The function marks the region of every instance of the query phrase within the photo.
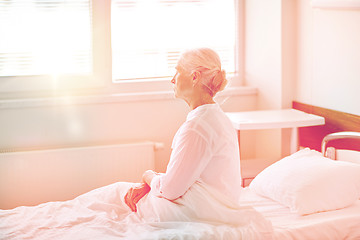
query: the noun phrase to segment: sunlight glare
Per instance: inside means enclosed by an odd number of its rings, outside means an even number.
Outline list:
[[[0,39],[0,57],[4,56],[5,60],[1,64],[5,64],[5,66],[0,66],[0,76],[37,75],[41,75],[48,74],[52,75],[67,74],[88,74],[91,70],[91,21],[89,13],[89,6],[85,7],[84,3],[89,5],[88,1],[83,0],[79,0],[73,5],[65,1],[55,2],[47,2],[51,7],[42,6],[31,1],[19,0],[8,5],[10,6],[0,5],[0,33],[2,37]]]

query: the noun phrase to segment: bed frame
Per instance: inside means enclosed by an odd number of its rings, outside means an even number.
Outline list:
[[[305,127],[299,128],[299,145],[302,147],[308,147],[316,150],[326,152],[325,148],[330,147],[335,147],[338,149],[347,149],[351,150],[360,151],[360,116],[343,112],[333,110],[311,105],[306,104],[294,101],[292,105],[293,108],[304,112],[321,116],[325,118],[325,125],[319,126]],[[346,131],[356,132],[351,134],[352,136],[345,139],[341,136],[350,134],[338,133]],[[328,134],[332,134],[325,139],[323,143],[322,141]],[[323,145],[323,150],[322,147],[322,143]]]
[[[341,132],[333,133],[329,134],[324,137],[321,144],[321,150],[324,156],[335,160],[337,158],[336,154],[337,152],[336,148],[332,147],[328,147],[328,145],[331,141],[338,140],[345,140],[350,141],[348,140],[360,141],[360,132],[356,132],[344,131],[345,132]]]

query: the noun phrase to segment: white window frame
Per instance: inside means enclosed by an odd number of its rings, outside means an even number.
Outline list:
[[[93,52],[93,76],[73,76],[67,77],[45,76],[26,76],[0,77],[0,95],[2,99],[10,98],[47,97],[63,95],[98,94],[131,93],[151,92],[172,91],[172,85],[169,80],[124,80],[117,82],[112,81],[111,27],[111,0],[92,0],[92,12],[93,10],[92,22],[93,26],[92,30]],[[244,0],[234,0],[235,4],[236,16],[235,14],[237,33],[236,31],[235,75],[229,79],[230,86],[243,86],[242,80],[244,73],[244,15]]]

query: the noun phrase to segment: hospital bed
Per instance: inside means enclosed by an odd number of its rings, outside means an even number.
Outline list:
[[[241,206],[248,206],[260,213],[271,226],[271,230],[265,233],[258,233],[254,223],[248,229],[226,224],[207,222],[165,222],[161,223],[147,222],[140,222],[134,225],[116,221],[117,213],[112,206],[116,201],[110,200],[106,203],[93,196],[101,194],[102,199],[116,199],[115,184],[89,192],[69,201],[51,202],[32,207],[20,207],[10,210],[0,210],[0,239],[208,239],[294,239],[298,240],[321,239],[360,239],[360,152],[358,148],[360,140],[359,121],[357,117],[353,128],[328,134],[318,144],[321,150],[317,151],[306,147],[306,143],[301,140],[303,134],[300,130],[300,140],[306,148],[284,158],[265,169],[251,182],[250,186],[243,189],[239,202]],[[331,143],[345,140],[348,146],[356,148],[349,150],[343,144],[340,149]],[[328,115],[325,121],[332,122]]]

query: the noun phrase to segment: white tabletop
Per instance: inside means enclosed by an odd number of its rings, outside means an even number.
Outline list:
[[[233,112],[228,112],[226,113],[232,122],[234,127],[238,130],[265,129],[280,128],[290,128],[312,126],[325,124],[325,120],[323,117],[311,114],[306,113],[298,110],[292,109],[283,109],[279,110],[269,110],[255,111]]]

